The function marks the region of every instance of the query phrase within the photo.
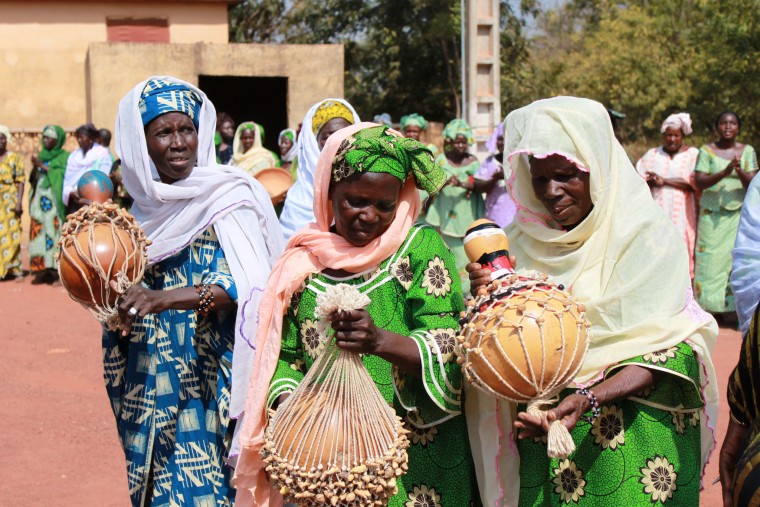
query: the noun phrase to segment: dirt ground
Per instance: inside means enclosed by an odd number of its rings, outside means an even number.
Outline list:
[[[99,325],[85,310],[69,299],[62,287],[32,286],[29,277],[22,283],[0,282],[0,384],[3,396],[0,407],[0,506],[95,506],[104,507],[129,505],[123,455],[115,430],[115,425],[103,384]],[[725,394],[726,380],[738,357],[740,337],[736,330],[722,329],[714,356],[721,396]],[[701,505],[711,507],[720,505],[720,486],[711,484],[718,474],[716,449],[707,470]],[[722,442],[728,418],[726,400],[722,398],[717,442]]]

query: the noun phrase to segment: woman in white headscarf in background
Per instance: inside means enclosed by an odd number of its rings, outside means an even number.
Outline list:
[[[360,122],[359,116],[347,101],[340,99],[326,99],[312,106],[304,118],[297,145],[298,149],[297,160],[293,163],[297,164],[297,175],[295,184],[289,189],[280,218],[280,222],[287,240],[297,231],[308,224],[316,220],[313,212],[314,190],[314,177],[320,153],[330,135],[342,128]]]
[[[649,505],[662,502],[671,505],[699,505],[700,477],[714,444],[718,394],[710,355],[717,336],[716,322],[693,301],[686,249],[679,232],[652,199],[644,180],[637,175],[621,145],[615,139],[608,114],[601,104],[587,99],[558,97],[537,102],[510,113],[505,122],[511,193],[518,207],[515,219],[506,230],[518,267],[548,274],[555,282],[563,284],[586,309],[591,326],[591,343],[577,378],[560,393],[558,405],[541,418],[526,414],[524,405],[514,405],[471,388],[466,396],[466,414],[484,505]],[[571,433],[577,449],[567,459],[547,458],[546,435],[550,421],[559,420]],[[473,263],[468,268],[474,289],[490,280],[490,272]]]
[[[700,150],[682,143],[684,138],[692,133],[692,123],[688,112],[669,115],[663,123],[660,130],[663,135],[663,146],[651,149],[636,163],[636,169],[649,185],[653,198],[671,219],[681,232],[688,250],[690,277],[694,278],[694,253],[696,237],[697,209],[695,167]]]
[[[224,462],[236,458],[236,431],[241,425],[254,353],[258,303],[272,266],[284,247],[281,232],[268,194],[259,183],[239,169],[217,164],[214,150],[215,110],[208,98],[198,88],[172,77],[155,77],[137,85],[120,103],[116,126],[117,149],[123,165],[123,181],[134,202],[131,211],[150,240],[148,265],[142,284],[130,287],[118,300],[122,331],[103,333],[105,380],[127,462],[130,497],[134,506],[174,504],[233,505],[235,492],[230,484],[231,470]]]
[[[297,134],[295,130],[291,128],[283,129],[278,136],[278,145],[283,169],[288,170],[295,181],[295,172],[296,166],[292,165],[297,153]]]

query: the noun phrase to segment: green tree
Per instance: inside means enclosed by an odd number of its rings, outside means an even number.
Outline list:
[[[261,43],[280,42],[286,38],[287,28],[285,21],[286,4],[285,0],[265,0],[255,1],[247,0],[229,10],[229,39],[233,42],[252,42]]]
[[[631,0],[623,2],[600,0],[572,0],[560,6],[541,12],[537,18],[538,32],[528,42],[528,63],[523,65],[530,87],[523,86],[523,102],[559,94],[587,96],[628,114],[623,126],[629,140],[652,143],[659,135],[659,127],[666,114],[677,111],[689,111],[696,127],[693,142],[697,144],[713,137],[712,126],[715,115],[727,108],[735,109],[744,119],[742,138],[750,142],[757,135],[760,92],[756,85],[760,70],[755,64],[760,46],[760,20],[754,15],[759,4],[756,0],[736,0],[730,3],[707,0]]]
[[[397,121],[404,113],[417,112],[432,120],[446,121],[460,114],[460,0],[376,0],[370,1],[348,0],[301,0],[288,3],[289,8],[276,0],[248,1],[231,10],[231,40],[238,42],[341,43],[345,46],[346,65],[345,88],[347,98],[359,111],[362,118],[387,111]],[[526,60],[528,56],[521,30],[521,23],[507,1],[502,1],[501,8],[502,40],[510,60]],[[533,0],[524,0],[521,8],[526,10],[534,7]],[[278,28],[273,31],[270,25],[276,22]]]

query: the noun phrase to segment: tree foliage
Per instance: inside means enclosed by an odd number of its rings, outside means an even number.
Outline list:
[[[541,10],[538,0],[500,1],[502,110],[507,112],[537,99],[564,93],[592,98],[628,115],[622,126],[627,139],[652,143],[666,114],[678,111],[691,112],[695,126],[695,143],[712,137],[713,118],[723,109],[735,109],[743,118],[742,138],[750,142],[760,131],[760,68],[756,63],[760,48],[759,0],[734,0],[727,2],[704,0],[568,0]],[[403,114],[418,112],[433,120],[445,121],[457,115],[460,99],[460,0],[247,0],[231,11],[231,40],[240,42],[343,43],[346,49],[346,95],[364,118],[385,111],[397,119]],[[530,36],[526,35],[526,22],[531,22]]]
[[[388,112],[395,119],[411,112],[417,112],[432,120],[446,121],[460,114],[460,0],[299,0],[285,4],[276,0],[248,0],[231,11],[231,40],[239,42],[253,41],[257,42],[278,41],[293,43],[341,43],[345,45],[346,67],[345,86],[346,96],[364,118],[382,112]],[[502,44],[511,48],[507,53],[512,58],[526,59],[528,55],[519,19],[506,0],[501,3],[501,24],[506,27],[501,36]],[[522,8],[526,10],[535,6],[531,0],[523,0]],[[278,20],[276,33],[272,33],[271,20]]]
[[[530,41],[528,69],[535,93],[530,99],[561,94],[569,94],[590,97],[628,115],[622,126],[630,140],[651,138],[659,135],[659,126],[667,114],[678,111],[689,111],[694,121],[697,140],[712,138],[712,125],[715,116],[722,110],[735,109],[745,119],[742,138],[749,139],[758,133],[759,91],[755,86],[760,70],[755,64],[760,46],[760,21],[755,13],[759,5],[756,0],[739,0],[728,3],[708,0],[633,0],[625,2],[610,2],[603,0],[575,0],[539,15],[539,34]]]

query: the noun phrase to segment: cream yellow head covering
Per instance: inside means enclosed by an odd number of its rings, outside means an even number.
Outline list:
[[[250,121],[241,123],[237,128],[233,140],[233,156],[231,161],[231,165],[241,168],[253,176],[262,169],[275,167],[277,163],[275,156],[262,145],[261,131],[256,123]],[[244,152],[241,140],[242,133],[246,130],[251,130],[254,135],[254,142],[252,146],[249,150]]]
[[[506,154],[513,173],[509,185],[518,209],[514,222],[505,230],[510,242],[510,253],[516,255],[518,267],[546,273],[556,281],[565,285],[579,301],[587,306],[587,316],[592,326],[592,339],[589,350],[576,382],[584,384],[600,379],[606,371],[621,361],[669,347],[688,340],[703,366],[700,389],[706,404],[706,414],[702,414],[702,461],[703,465],[713,447],[718,395],[711,356],[718,332],[714,319],[697,305],[692,296],[686,247],[677,229],[652,199],[646,183],[636,172],[614,135],[608,114],[602,105],[591,100],[571,97],[557,97],[538,101],[510,113],[505,121]],[[594,207],[590,214],[571,231],[562,230],[549,216],[533,192],[528,157],[544,158],[554,154],[562,155],[590,174],[590,192]],[[509,499],[519,492],[519,464],[515,464],[515,456],[498,455],[481,434],[473,443],[473,454],[488,463],[498,460],[501,478],[487,471],[478,480],[486,489],[503,490]],[[470,420],[472,411],[468,408],[468,425],[487,433],[487,420]],[[476,399],[470,405],[487,414],[486,401]],[[502,410],[500,423],[509,428],[511,414]]]

